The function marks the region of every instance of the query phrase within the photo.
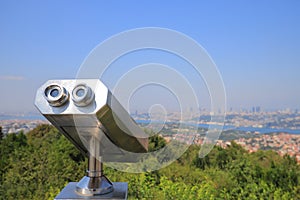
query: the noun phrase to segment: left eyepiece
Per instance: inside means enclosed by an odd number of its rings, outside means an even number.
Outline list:
[[[51,106],[57,107],[61,106],[67,102],[69,98],[69,95],[66,89],[65,88],[60,86],[61,85],[54,84],[52,85],[47,86],[44,92],[45,96],[46,99]]]

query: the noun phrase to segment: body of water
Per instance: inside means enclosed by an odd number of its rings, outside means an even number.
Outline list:
[[[281,132],[293,134],[300,134],[300,129],[296,129],[276,128],[268,128],[250,127],[242,127],[244,126],[237,127],[228,125],[224,125],[223,127],[223,131],[233,130],[237,130],[247,132],[258,132],[264,134],[268,133]],[[207,124],[196,124],[190,123],[187,125],[196,126],[200,128],[207,128],[210,126]],[[137,123],[141,123],[148,124],[152,121],[148,120],[136,120]],[[163,123],[161,122],[154,122],[157,123]],[[175,123],[180,123],[178,122],[174,122]],[[172,123],[172,122],[168,122],[168,123]],[[212,128],[214,126],[213,124]]]
[[[258,132],[263,134],[277,132],[281,132],[293,134],[300,134],[300,130],[299,129],[273,128],[269,128],[249,127],[242,127],[244,126],[237,127],[228,125],[224,125],[223,127],[223,131],[232,130],[236,130],[248,132]],[[41,115],[0,115],[0,120],[47,120]],[[190,123],[187,125],[196,126],[200,128],[207,128],[210,126],[207,124],[196,124]],[[138,123],[148,124],[152,121],[148,120],[136,120],[137,124]],[[154,122],[157,123],[164,123],[162,122]],[[180,123],[178,122],[174,122],[175,123]],[[172,123],[172,122],[168,122],[168,123]]]

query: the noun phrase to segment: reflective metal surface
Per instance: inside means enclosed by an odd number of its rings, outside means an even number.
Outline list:
[[[82,195],[89,196],[97,195],[101,195],[109,193],[113,191],[113,186],[112,184],[105,176],[95,177],[84,176],[78,183],[76,186],[76,192],[77,192]]]
[[[61,87],[62,86],[55,84],[54,84],[47,86],[47,87],[44,92],[44,96],[47,101],[48,101],[49,105],[56,107],[61,106],[68,101],[69,97],[69,93],[67,92],[65,88]]]
[[[42,86],[38,90],[36,95],[35,104],[42,114],[83,153],[89,158],[87,174],[76,186],[76,193],[85,196],[104,195],[108,193],[113,193],[114,189],[113,184],[103,175],[102,161],[119,162],[133,162],[138,158],[138,154],[129,158],[124,156],[126,151],[137,153],[147,152],[148,142],[147,136],[134,121],[103,83],[95,79],[83,79],[81,80],[52,80],[48,81]],[[71,101],[69,96],[71,94]],[[127,190],[125,192],[127,197]]]
[[[45,117],[56,127],[81,151],[87,155],[90,150],[89,143],[89,137],[93,135],[101,144],[101,149],[97,149],[102,157],[103,161],[120,162],[132,162],[133,157],[126,161],[123,157],[124,151],[128,151],[137,153],[146,152],[148,147],[148,141],[147,136],[134,121],[102,82],[96,79],[82,79],[80,80],[52,80],[48,81],[38,89],[35,102],[36,106]],[[50,96],[51,92],[54,97]],[[69,97],[71,93],[71,100]]]
[[[76,192],[76,187],[78,183],[76,182],[70,182],[55,198],[55,200],[76,200],[83,199],[87,200],[87,199],[110,200],[123,200],[127,199],[128,185],[127,183],[121,182],[112,182],[114,190],[112,192],[105,194],[101,195],[87,196],[81,195]]]
[[[80,106],[86,106],[93,102],[94,100],[94,92],[92,91],[90,87],[85,84],[79,84],[75,86],[72,92],[72,99],[75,105]]]

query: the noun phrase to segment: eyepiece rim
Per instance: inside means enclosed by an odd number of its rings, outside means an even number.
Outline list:
[[[76,85],[72,91],[72,99],[75,105],[79,106],[80,107],[86,106],[90,104],[94,99],[95,96],[94,93],[88,85],[84,83],[80,83]],[[82,96],[80,96],[77,94],[79,90],[83,90],[84,92]]]
[[[44,96],[48,102],[51,106],[58,107],[64,105],[67,101],[69,97],[69,95],[66,89],[58,84],[51,84],[47,86],[44,91]],[[55,90],[59,91],[58,92],[58,94],[54,96],[54,95],[50,94]]]

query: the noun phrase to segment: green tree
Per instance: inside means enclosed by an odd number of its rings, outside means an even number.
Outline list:
[[[156,134],[154,135],[150,137],[149,136],[149,140],[148,151],[150,152],[158,150],[162,148],[166,145],[166,143],[163,137],[160,136]]]
[[[3,139],[4,135],[2,131],[2,127],[0,125],[0,141]]]
[[[16,141],[12,142],[14,149],[10,154],[8,161],[9,165],[2,179],[1,191],[5,193],[1,195],[3,199],[53,199],[53,191],[60,191],[69,181],[79,181],[84,172],[85,166],[85,160],[70,142],[58,133],[58,131],[51,126],[47,125],[43,125],[28,134],[28,141],[27,145],[20,146],[19,144],[22,144],[22,138],[25,136],[21,134],[8,137],[17,137],[21,141]]]
[[[286,156],[282,157],[272,151],[260,151],[250,154],[239,145],[232,141],[232,145],[224,149],[215,146],[205,158],[199,158],[198,154],[200,147],[192,144],[187,151],[178,159],[170,165],[157,171],[138,174],[125,173],[105,167],[106,174],[112,181],[129,182],[129,199],[256,199],[300,199],[300,169],[294,157]],[[79,181],[82,177],[86,168],[86,158],[63,136],[51,125],[42,125],[27,134],[9,134],[0,141],[1,158],[0,163],[0,199],[53,199],[64,187],[69,181]],[[153,136],[150,140],[149,148],[153,151],[160,149],[166,144],[164,140],[158,136]],[[167,156],[162,154],[162,158],[168,157],[169,154],[177,153],[180,143],[175,143],[170,151],[166,151]],[[139,166],[144,167],[150,164],[156,163],[159,158],[152,157],[146,162],[141,162]]]

